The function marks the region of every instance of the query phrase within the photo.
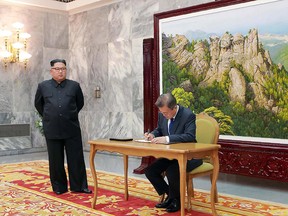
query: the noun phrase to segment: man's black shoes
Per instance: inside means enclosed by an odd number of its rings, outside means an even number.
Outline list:
[[[76,193],[81,193],[90,194],[93,192],[87,188],[77,191],[70,191]],[[58,195],[60,195],[69,191],[65,190],[63,191],[53,191]]]
[[[86,188],[78,191],[71,191],[77,193],[83,193],[90,194],[93,192],[87,188]]]
[[[169,206],[172,201],[172,198],[171,200],[168,196],[164,201],[155,205],[156,208],[167,208]]]
[[[87,188],[86,188],[81,191],[79,192],[83,193],[90,194],[93,192]]]
[[[171,199],[170,205],[166,208],[166,211],[170,213],[172,212],[176,212],[180,210],[180,208],[181,208],[179,199]]]
[[[65,191],[53,191],[58,195],[60,195],[67,192],[67,190],[63,190]]]

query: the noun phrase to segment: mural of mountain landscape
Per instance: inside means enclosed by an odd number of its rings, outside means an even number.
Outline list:
[[[287,19],[287,15],[277,22],[266,22],[264,27],[252,22],[241,23],[237,32],[237,23],[234,19],[238,12],[234,10],[231,26],[225,25],[226,29],[221,32],[209,31],[203,28],[193,29],[193,24],[185,30],[181,30],[179,34],[173,31],[163,28],[161,37],[162,57],[162,92],[172,91],[179,103],[190,108],[196,113],[204,111],[215,117],[219,122],[222,135],[248,136],[252,137],[288,139],[288,29],[284,30],[280,24]],[[273,8],[281,15],[281,10],[277,10],[282,5],[266,5],[262,7],[263,14],[257,14],[264,22],[268,15],[267,7],[271,7],[269,11],[273,14]],[[251,15],[240,14],[243,20]],[[225,18],[229,20],[229,14],[225,13]],[[256,8],[247,8],[247,13],[251,10]],[[245,13],[245,9],[241,9],[241,13]],[[211,23],[216,21],[214,16]],[[218,18],[224,16],[217,14]],[[286,2],[286,12],[288,6]]]

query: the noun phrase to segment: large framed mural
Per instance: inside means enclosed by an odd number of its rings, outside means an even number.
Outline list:
[[[220,153],[220,171],[230,173],[256,176],[284,181],[288,181],[288,59],[288,6],[285,0],[222,0],[176,10],[159,13],[154,15],[154,38],[146,41],[143,46],[144,62],[144,129],[153,128],[157,122],[157,110],[153,103],[147,101],[155,101],[160,93],[171,92],[176,96],[178,103],[188,107],[197,114],[204,111],[216,118],[220,125],[220,136],[219,143],[222,147]]]
[[[287,2],[283,0],[271,1],[252,1],[200,11],[159,19],[158,43],[159,49],[159,80],[160,92],[172,92],[177,97],[177,101],[197,113],[204,111],[214,116],[220,124],[221,135],[226,135],[230,138],[245,139],[258,138],[259,141],[273,141],[283,143],[287,142],[288,135],[288,27]]]

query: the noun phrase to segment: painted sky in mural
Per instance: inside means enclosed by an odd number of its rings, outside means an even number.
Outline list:
[[[273,60],[273,54],[285,44],[288,44],[288,15],[287,17],[288,5],[286,0],[278,1],[265,1],[257,1],[250,3],[241,4],[236,6],[231,6],[200,12],[189,14],[189,17],[186,15],[161,20],[161,32],[167,35],[175,36],[176,34],[185,35],[190,40],[207,39],[213,35],[221,36],[228,31],[232,34],[239,33],[246,36],[251,28],[255,28],[258,30],[259,38],[265,49],[268,49]],[[286,66],[288,65],[287,61]]]

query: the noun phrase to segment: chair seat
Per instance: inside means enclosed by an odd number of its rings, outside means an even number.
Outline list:
[[[214,167],[211,163],[203,162],[203,164],[189,172],[188,174],[194,174],[206,172],[212,170],[213,170]]]

